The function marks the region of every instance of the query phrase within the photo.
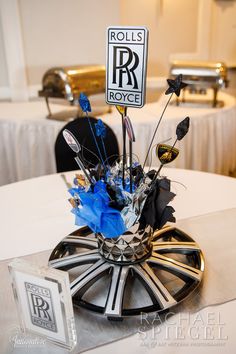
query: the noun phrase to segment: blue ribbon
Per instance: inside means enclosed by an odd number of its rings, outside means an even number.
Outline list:
[[[74,188],[69,190],[73,197],[76,192],[79,197],[80,203],[78,207],[72,209],[72,211],[75,215],[75,224],[80,226],[85,225],[89,226],[95,233],[101,233],[104,237],[109,238],[117,237],[122,234],[126,231],[126,227],[123,221],[120,211],[109,207],[109,203],[110,199],[106,189],[105,183],[100,180],[95,184],[94,189],[87,192]]]

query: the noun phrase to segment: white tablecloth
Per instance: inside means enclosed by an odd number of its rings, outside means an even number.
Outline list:
[[[0,103],[0,185],[56,172],[54,153],[54,144],[58,133],[65,123],[46,119],[47,111],[44,101],[23,103]],[[174,138],[177,123],[188,115],[191,119],[191,128],[189,134],[179,145],[181,153],[177,160],[172,163],[173,167],[201,170],[210,172],[226,174],[236,169],[236,108],[235,99],[227,94],[221,93],[219,98],[225,100],[225,105],[223,109],[183,107],[169,106],[161,125],[155,143],[163,141],[169,138]],[[134,145],[134,151],[139,157],[141,162],[143,162],[156,124],[159,116],[168,97],[164,95],[159,102],[148,104],[141,109],[129,109],[128,113],[132,120],[137,141]],[[122,134],[119,113],[115,110],[101,118],[111,126],[118,138],[121,151]],[[50,106],[53,112],[58,112],[66,107],[54,104]],[[153,159],[147,162],[158,166],[158,161],[153,151]]]
[[[65,236],[77,228],[74,224],[74,215],[70,213],[71,207],[68,201],[69,194],[65,185],[59,174],[45,176],[7,185],[0,187],[0,238],[5,241],[1,243],[0,252],[0,260],[13,257],[20,255],[25,255],[46,250],[53,247]],[[176,196],[172,203],[176,211],[175,215],[178,220],[196,216],[225,209],[236,208],[236,179],[228,177],[195,171],[165,168],[163,168],[163,175],[167,175],[172,181],[172,189]],[[69,182],[73,181],[74,172],[67,173]]]
[[[59,175],[52,175],[33,179],[5,186],[0,187],[0,213],[1,217],[0,230],[1,240],[0,259],[19,256],[51,248],[63,237],[74,229],[73,222],[74,218],[70,211],[70,207],[67,201],[68,196],[64,183]],[[236,300],[222,305],[209,307],[195,314],[182,313],[180,318],[178,314],[169,321],[177,321],[178,332],[167,337],[167,332],[163,330],[160,334],[148,332],[147,342],[144,346],[138,334],[88,352],[96,354],[107,354],[121,352],[125,354],[168,353],[195,353],[234,354],[236,345],[234,318],[236,307]],[[176,210],[177,220],[185,218],[236,207],[236,179],[212,174],[193,171],[173,169],[164,169],[163,171],[173,182],[173,190],[178,194],[172,203]],[[195,326],[202,326],[203,330],[200,339],[193,339],[189,333],[186,339],[181,339],[181,328],[187,329]],[[207,325],[208,321],[217,323],[213,338],[209,332],[204,335],[204,329]],[[216,329],[220,326],[219,321],[223,322],[222,329],[222,340],[214,340],[219,334]],[[152,349],[152,336],[159,341]],[[30,353],[34,353],[34,348],[25,348]],[[69,179],[72,179],[74,172],[67,174]],[[23,353],[16,348],[13,353]],[[178,183],[186,184],[186,189]],[[224,245],[230,249],[231,244]],[[169,327],[167,322],[163,328]],[[231,236],[234,237],[234,229]],[[172,329],[176,327],[172,325]]]

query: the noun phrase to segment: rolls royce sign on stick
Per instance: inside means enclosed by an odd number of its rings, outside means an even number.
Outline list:
[[[141,107],[145,104],[146,78],[147,52],[148,30],[144,27],[109,27],[107,31],[107,59],[106,82],[106,100],[109,104],[126,106]]]

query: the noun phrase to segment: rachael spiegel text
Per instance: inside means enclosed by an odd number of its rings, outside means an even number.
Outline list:
[[[192,313],[178,313],[170,312],[160,315],[158,314],[151,316],[145,313],[140,314],[140,325],[138,335],[140,341],[140,345],[150,348],[159,347],[190,347],[225,346],[228,339],[226,328],[226,324],[220,312],[214,312],[208,311],[203,314],[199,313],[194,314]]]

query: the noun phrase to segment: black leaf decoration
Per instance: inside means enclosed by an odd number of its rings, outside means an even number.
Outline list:
[[[185,119],[178,124],[176,130],[177,140],[179,140],[179,141],[183,139],[188,132],[189,130],[190,123],[190,119],[191,118],[187,117]]]
[[[167,222],[175,222],[176,220],[176,219],[173,214],[175,211],[175,209],[171,206],[167,206],[164,210],[161,216],[159,224],[159,229],[163,227],[166,223]]]
[[[155,181],[145,203],[140,219],[140,226],[144,227],[149,224],[154,230],[159,229],[165,225],[168,221],[172,222],[176,221],[173,215],[174,209],[168,205],[171,200],[175,197],[174,193],[170,192],[170,182],[167,178],[163,178],[163,179]]]

